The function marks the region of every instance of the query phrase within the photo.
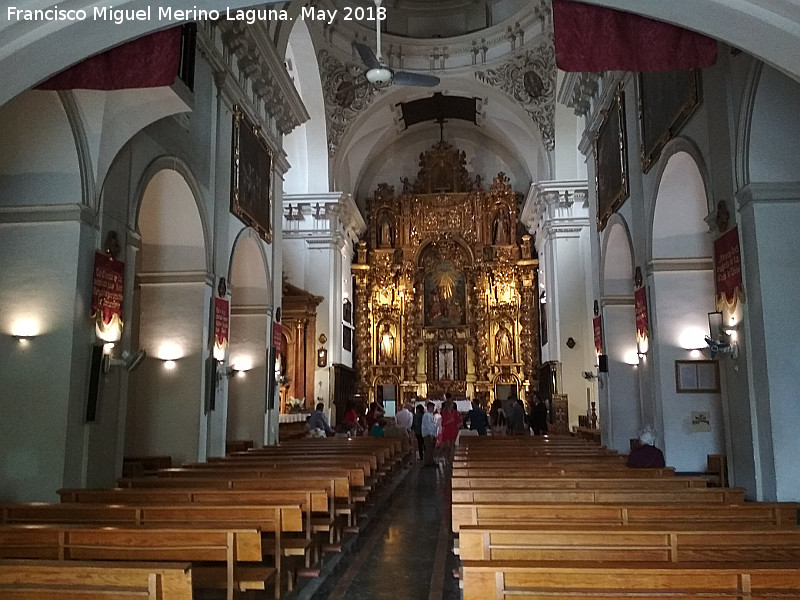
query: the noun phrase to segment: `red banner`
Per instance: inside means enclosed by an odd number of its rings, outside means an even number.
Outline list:
[[[601,315],[593,318],[594,341],[596,352],[599,355],[603,353],[602,321]]]
[[[225,299],[216,297],[214,300],[214,323],[215,345],[222,349],[227,348],[229,333],[229,302]]]
[[[80,89],[111,90],[160,87],[172,85],[178,73],[180,62],[181,40],[181,28],[177,27],[147,35],[89,58],[78,64],[56,75],[40,85],[38,89],[53,90]]]
[[[636,329],[636,336],[637,342],[641,342],[649,338],[649,325],[646,288],[644,286],[635,290],[634,294]]]
[[[557,65],[562,71],[587,72],[600,72],[610,70],[637,71],[664,71],[708,67],[716,63],[717,55],[717,44],[716,40],[695,32],[667,23],[605,7],[563,0],[552,0],[556,61]]]
[[[91,309],[91,315],[107,326],[116,320],[121,323],[124,292],[124,278],[125,264],[99,252],[95,252],[95,257]]]
[[[281,323],[273,322],[273,335],[272,344],[276,349],[279,354],[282,347],[282,327]]]
[[[738,227],[734,227],[714,240],[715,279],[718,310],[722,301],[731,306],[736,304],[737,299],[743,299],[743,289],[740,246],[738,232]]]

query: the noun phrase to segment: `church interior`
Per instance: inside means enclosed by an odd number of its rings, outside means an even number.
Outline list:
[[[547,577],[580,580],[572,555],[533,551],[529,537],[457,511],[456,504],[479,504],[477,489],[526,500],[521,482],[465,483],[468,470],[532,469],[551,482],[591,459],[594,480],[612,481],[646,428],[666,461],[647,486],[699,487],[695,478],[724,463],[703,493],[726,506],[715,521],[748,519],[732,505],[769,506],[771,523],[751,527],[748,536],[797,544],[774,555],[757,544],[738,554],[697,553],[692,560],[756,560],[755,570],[730,577],[776,579],[759,561],[799,560],[800,497],[798,388],[800,320],[792,316],[800,259],[800,9],[795,2],[696,0],[690,4],[621,0],[330,0],[228,0],[227,12],[210,0],[172,1],[193,18],[171,22],[134,18],[149,0],[117,2],[131,20],[123,26],[92,17],[91,2],[71,2],[89,18],[52,20],[19,17],[51,3],[19,0],[17,14],[0,15],[0,395],[0,596],[17,588],[3,580],[5,558],[81,558],[80,551],[15,555],[13,506],[78,501],[80,490],[100,492],[162,469],[212,468],[228,454],[252,452],[316,483],[328,487],[331,523],[313,528],[313,492],[277,526],[294,533],[274,552],[275,586],[235,578],[229,554],[221,582],[227,598],[247,596],[250,583],[276,597],[357,598],[356,585],[390,593],[405,581],[372,581],[352,566],[414,549],[414,539],[377,535],[415,526],[414,493],[437,498],[418,563],[424,585],[409,598],[501,598],[533,584],[512,567],[492,570],[480,561],[566,559]],[[537,397],[547,406],[547,435],[470,437],[432,473],[419,464],[414,436],[348,439],[344,415],[378,402],[391,422],[404,406],[448,397],[464,418],[472,402],[509,411],[518,399],[530,413]],[[336,439],[300,440],[303,425],[319,404]],[[710,519],[693,493],[696,521],[660,527],[677,532]],[[552,518],[561,496],[547,488],[551,516],[518,517],[531,527]],[[786,563],[786,589],[800,592],[800,563]],[[365,473],[320,452],[366,457]],[[329,583],[294,587],[326,570],[337,573]],[[178,589],[185,575],[158,571]],[[343,560],[325,563],[325,545]],[[192,567],[193,582],[213,576]],[[628,494],[647,478],[630,479]]]

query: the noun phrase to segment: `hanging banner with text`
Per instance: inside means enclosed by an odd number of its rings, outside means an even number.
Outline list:
[[[597,355],[603,354],[603,348],[602,325],[602,317],[598,316],[593,318],[594,343]]]
[[[637,347],[640,352],[645,352],[648,344],[649,332],[649,325],[646,288],[644,286],[635,290],[634,295],[636,330],[636,335]]]
[[[117,342],[121,337],[123,325],[122,320],[122,310],[124,294],[124,280],[125,266],[123,262],[118,261],[103,253],[95,252],[91,308],[91,315],[96,324],[96,334],[98,338],[106,342]]]
[[[281,353],[282,343],[282,327],[281,323],[273,322],[273,335],[272,344],[276,349],[276,353],[279,354]]]
[[[229,302],[223,298],[215,297],[214,302],[214,357],[219,361],[224,360],[226,350],[228,346],[229,332]]]
[[[738,232],[738,227],[734,227],[714,240],[714,260],[716,291],[716,300],[717,310],[734,308],[739,300],[744,301],[740,246]]]

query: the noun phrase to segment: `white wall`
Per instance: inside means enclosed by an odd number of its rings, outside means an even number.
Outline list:
[[[681,471],[705,471],[707,454],[725,454],[723,418],[720,395],[708,393],[689,394],[676,392],[675,361],[693,359],[685,341],[687,332],[693,332],[688,338],[696,340],[698,348],[703,342],[702,338],[708,330],[708,312],[713,310],[714,287],[711,271],[658,272],[652,275],[648,291],[653,295],[650,304],[654,309],[651,318],[654,336],[651,342],[653,367],[657,376],[657,394],[663,422],[654,426],[663,432],[665,456],[668,464]],[[691,427],[691,415],[693,411],[710,412],[711,432],[694,432]]]

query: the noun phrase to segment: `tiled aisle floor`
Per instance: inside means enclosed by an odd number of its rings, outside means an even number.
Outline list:
[[[417,466],[412,467],[383,510],[371,523],[353,556],[342,564],[335,575],[329,578],[313,597],[314,600],[458,600],[460,596],[457,582],[451,575],[456,562],[452,552],[452,536],[450,532],[450,496],[449,477],[438,468]]]

